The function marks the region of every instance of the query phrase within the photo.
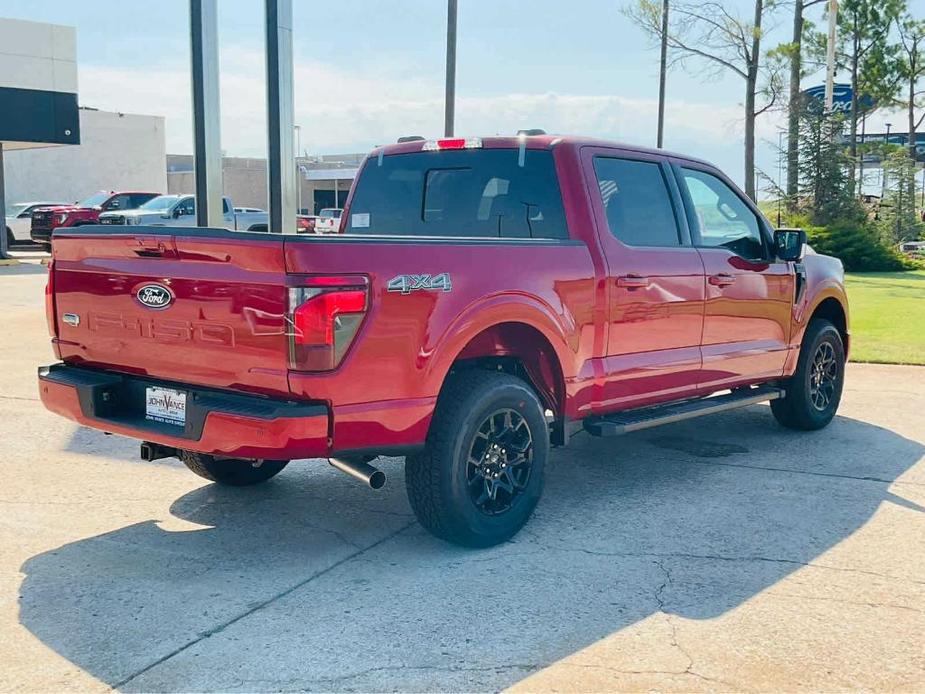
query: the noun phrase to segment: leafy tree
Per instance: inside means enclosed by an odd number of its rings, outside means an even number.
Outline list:
[[[910,157],[907,149],[894,146],[883,162],[883,173],[888,184],[885,196],[881,203],[880,222],[881,234],[885,242],[892,244],[921,238],[923,226],[916,213],[915,180],[916,170],[914,158]]]
[[[745,135],[744,172],[745,192],[755,200],[755,122],[757,117],[772,107],[777,101],[783,89],[783,64],[779,57],[769,57],[762,52],[763,22],[774,7],[776,0],[754,0],[754,11],[750,21],[727,9],[722,2],[709,0],[705,2],[683,2],[672,5],[667,34],[667,43],[671,56],[671,64],[685,64],[689,61],[697,61],[709,75],[728,71],[745,81],[744,117]],[[662,34],[662,3],[656,0],[635,0],[635,3],[626,7],[623,12],[633,21],[655,42],[660,42]],[[763,101],[763,105],[758,105],[759,98]]]
[[[915,134],[925,118],[925,86],[919,83],[925,79],[925,20],[917,19],[905,14],[897,23],[899,36],[900,56],[898,70],[904,86],[904,94],[895,102],[906,111],[908,122],[909,144],[910,154],[914,159],[915,143]]]
[[[853,195],[850,184],[852,164],[841,141],[845,128],[845,120],[843,115],[825,113],[822,103],[816,101],[807,101],[800,111],[800,140],[799,163],[800,195],[810,215],[811,224],[826,225],[838,220],[855,220],[865,216]]]
[[[849,128],[849,150],[853,160],[857,155],[857,133],[860,116],[859,97],[863,95],[872,97],[876,102],[889,103],[893,100],[898,84],[895,50],[889,43],[889,30],[905,9],[906,0],[842,0],[839,6],[838,19],[838,28],[842,43],[839,58],[843,66],[847,66],[851,76],[852,99],[848,122]],[[853,185],[853,175],[850,182]]]

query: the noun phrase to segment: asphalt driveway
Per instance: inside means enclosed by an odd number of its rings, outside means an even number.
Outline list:
[[[851,365],[841,414],[825,431],[800,435],[780,429],[765,405],[607,441],[581,436],[550,459],[546,492],[534,518],[513,542],[487,551],[460,550],[432,538],[416,524],[405,497],[401,459],[382,462],[390,482],[374,493],[319,461],[298,461],[260,489],[225,489],[206,484],[175,461],[141,462],[136,442],[82,429],[44,411],[36,398],[35,367],[53,361],[42,312],[44,267],[0,268],[0,293],[5,309],[0,348],[0,690],[410,690],[820,690],[924,690],[925,681],[925,368]]]

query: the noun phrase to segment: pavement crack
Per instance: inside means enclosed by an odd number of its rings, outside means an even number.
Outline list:
[[[530,672],[543,668],[543,664],[500,663],[492,666],[466,667],[467,666],[415,665],[399,664],[373,667],[334,677],[313,679],[311,683],[315,685],[329,686],[383,672],[400,671],[404,672],[411,671],[429,672],[433,671],[448,673],[474,673],[487,672],[494,673],[512,670],[522,670]],[[266,682],[263,680],[247,680],[245,684]],[[315,686],[306,688],[313,689],[318,688]]]
[[[925,486],[925,483],[913,482],[901,482],[897,480],[871,476],[851,475],[836,473],[821,472],[769,466],[752,465],[740,463],[709,461],[711,460],[686,460],[684,464],[694,464],[698,465],[731,467],[744,469],[786,473],[848,480],[886,484],[900,483],[913,486]]]
[[[661,553],[653,552],[615,552],[572,547],[563,547],[543,544],[543,548],[557,551],[570,552],[577,552],[593,556],[650,559],[654,560],[663,559],[695,560],[737,562],[759,562],[776,563],[824,570],[867,575],[893,581],[925,585],[925,581],[910,578],[895,576],[867,570],[847,567],[839,567],[828,565],[783,558],[760,556],[762,555],[733,556],[714,554],[703,554],[672,552]]]
[[[195,637],[114,684],[111,688],[118,689],[125,686],[133,680],[204,640],[222,632],[234,624],[285,597],[313,581],[329,573],[337,568],[362,554],[371,550],[389,541],[414,525],[417,521],[412,521],[364,548],[358,550],[335,562],[326,568],[312,574],[308,577],[264,600],[253,604],[250,608],[206,631],[201,633]]]

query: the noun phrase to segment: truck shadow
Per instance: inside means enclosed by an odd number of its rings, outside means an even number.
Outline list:
[[[757,407],[615,440],[579,438],[551,458],[546,492],[535,518],[513,542],[487,551],[467,551],[433,540],[414,523],[405,499],[399,461],[389,461],[390,485],[376,496],[321,465],[303,464],[260,488],[245,490],[204,486],[172,502],[172,519],[166,528],[153,519],[37,555],[23,565],[19,620],[45,645],[109,685],[130,690],[285,689],[364,690],[497,690],[659,611],[692,619],[712,619],[738,606],[808,564],[835,565],[837,558],[821,556],[859,530],[883,503],[898,503],[921,513],[924,509],[889,490],[892,482],[922,459],[925,447],[885,429],[841,416],[825,431],[798,436],[775,427],[766,408]]]

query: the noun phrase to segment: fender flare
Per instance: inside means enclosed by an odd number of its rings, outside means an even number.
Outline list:
[[[457,357],[471,340],[485,330],[504,323],[520,323],[535,329],[546,338],[553,350],[563,377],[567,379],[575,375],[575,352],[567,336],[575,334],[575,322],[570,314],[557,314],[553,307],[532,296],[518,293],[502,293],[483,298],[465,308],[447,327],[431,349],[433,356],[426,369],[427,381],[435,384],[438,392]]]

